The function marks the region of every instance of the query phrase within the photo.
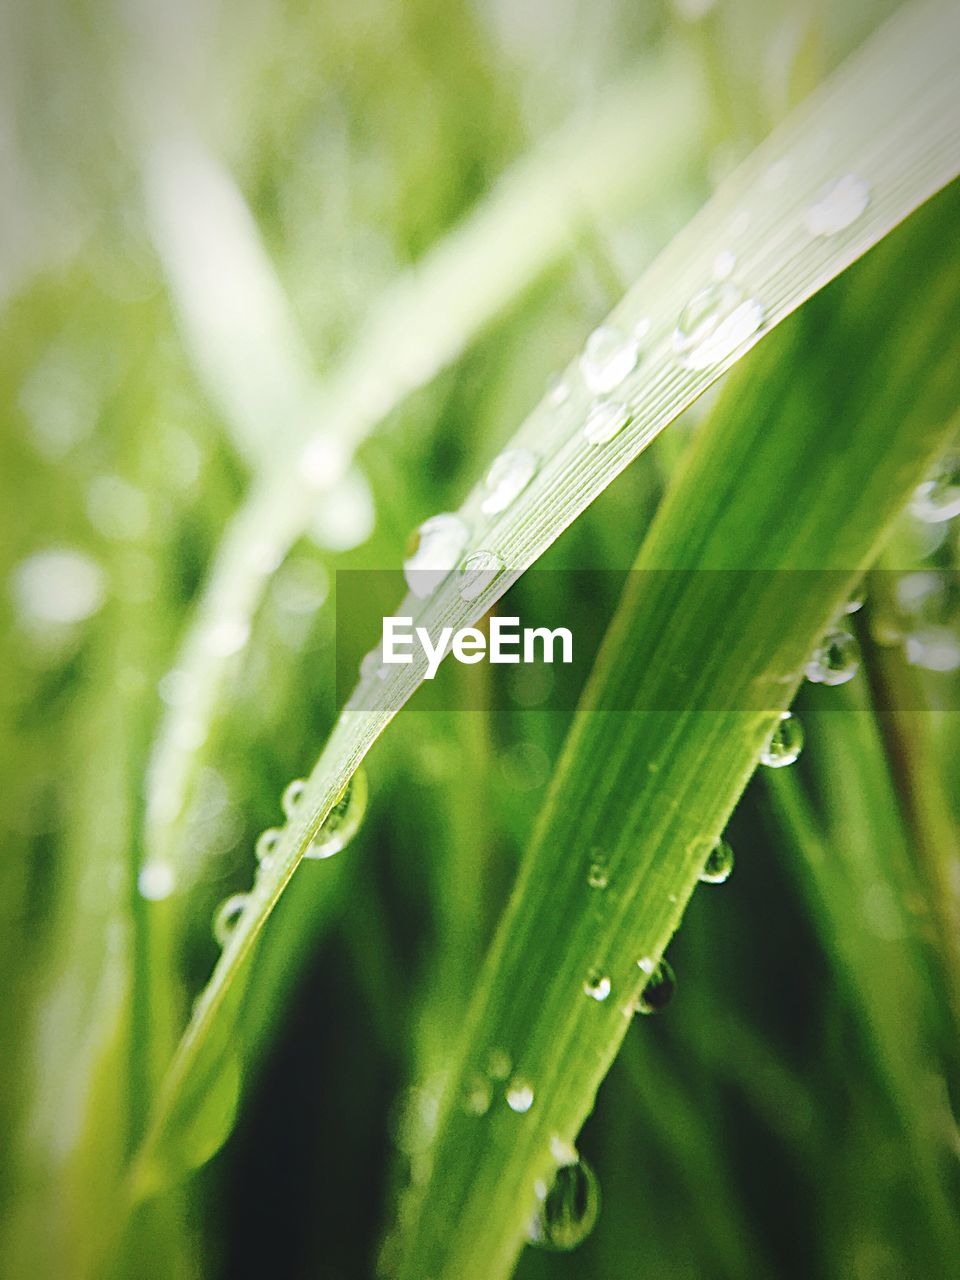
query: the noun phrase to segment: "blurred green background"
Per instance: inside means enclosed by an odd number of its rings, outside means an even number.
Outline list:
[[[538,689],[484,712],[407,712],[371,755],[369,814],[347,856],[302,867],[268,927],[246,990],[236,1036],[243,1081],[236,1125],[219,1154],[178,1188],[127,1218],[122,1169],[138,1142],[161,1065],[218,955],[210,922],[219,901],[250,884],[257,835],[279,821],[282,788],[308,771],[335,717],[335,571],[348,567],[397,571],[409,531],[434,512],[453,509],[588,332],[741,155],[885,16],[888,5],[689,0],[408,0],[184,2],[11,0],[0,17],[0,580],[0,964],[0,1274],[20,1277],[274,1277],[356,1280],[372,1275],[398,1190],[409,1175],[447,1053],[570,720]],[[680,979],[671,1009],[633,1028],[581,1142],[603,1190],[599,1226],[569,1258],[527,1248],[518,1275],[596,1280],[833,1276],[863,1280],[960,1276],[956,1257],[959,1135],[947,1088],[958,1057],[922,866],[893,874],[883,850],[913,847],[867,709],[840,720],[810,692],[803,714],[812,746],[787,800],[757,780],[733,820],[736,872],[726,887],[697,895],[669,956]],[[554,167],[574,185],[544,212],[567,228],[541,260],[524,225],[500,249],[511,270],[482,324],[434,315],[404,395],[371,425],[336,490],[319,492],[303,525],[275,538],[264,486],[296,467],[378,306],[421,278],[416,265],[498,191],[536,194]],[[263,519],[267,572],[254,577],[250,636],[215,599],[210,707],[181,724],[173,758],[189,761],[176,884],[143,844],[147,787],[170,716],[183,709],[182,644],[238,518]],[[626,568],[703,410],[694,408],[548,554],[548,566]],[[944,839],[956,841],[955,716],[946,712],[917,730]],[[650,86],[667,150],[621,116],[616,153],[579,192],[575,164],[604,143],[605,116]],[[955,567],[957,531],[903,522],[897,568],[936,573]],[[857,849],[857,875],[807,870],[822,835]],[[356,664],[375,638],[340,614],[336,637]],[[869,823],[849,807],[866,786],[852,759],[874,780]],[[796,803],[810,807],[819,836],[805,841]],[[160,1048],[157,1062],[137,1051],[147,1024]]]

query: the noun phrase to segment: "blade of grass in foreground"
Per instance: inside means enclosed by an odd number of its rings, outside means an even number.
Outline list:
[[[560,1152],[569,1152],[633,1016],[637,1001],[670,938],[782,709],[790,704],[809,653],[878,549],[880,540],[947,437],[947,422],[960,391],[959,304],[954,286],[958,255],[939,251],[956,237],[957,199],[951,191],[823,298],[816,300],[751,362],[703,429],[690,461],[667,498],[641,551],[637,569],[692,569],[700,572],[634,575],[612,624],[553,781],[544,812],[479,984],[440,1117],[427,1183],[412,1190],[398,1222],[400,1255],[386,1270],[406,1280],[500,1280],[510,1274],[542,1188],[550,1186]],[[688,711],[643,710],[669,704],[680,672],[692,677]],[[913,320],[908,333],[889,324],[878,301],[898,297]],[[598,849],[603,852],[608,887],[599,892],[587,880]],[[486,1066],[493,1049],[511,1061],[503,1083],[492,1081]],[[733,567],[794,571],[744,575],[713,571]],[[732,710],[704,710],[718,689]],[[607,708],[640,707],[630,715]]]
[[[954,52],[960,40],[960,14],[950,5],[924,4],[904,10],[751,157],[652,266],[612,315],[610,324],[625,334],[644,333],[645,355],[598,410],[575,368],[568,372],[569,395],[562,405],[546,399],[527,420],[513,442],[535,454],[540,470],[505,512],[483,514],[484,486],[477,486],[460,511],[472,536],[471,549],[495,552],[494,562],[508,567],[475,597],[462,598],[457,575],[451,575],[428,602],[409,599],[403,609],[435,635],[440,627],[474,623],[646,445],[743,353],[955,176],[960,168],[960,124],[954,102]],[[168,1178],[165,1166],[192,1120],[179,1107],[193,1073],[205,1071],[204,1048],[228,989],[300,859],[370,747],[422,680],[424,666],[413,664],[382,680],[369,676],[339,721],[268,866],[264,867],[180,1044],[135,1167],[133,1192],[144,1195]],[[675,327],[691,300],[701,309],[719,256],[733,252],[749,294],[721,316],[699,315],[707,326],[704,340],[675,347]],[[607,429],[615,421],[620,431],[596,434],[598,412]]]

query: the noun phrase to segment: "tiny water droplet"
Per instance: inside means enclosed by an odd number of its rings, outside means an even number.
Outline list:
[[[611,325],[602,325],[589,336],[579,363],[582,376],[589,390],[596,394],[606,394],[618,387],[635,368],[639,358],[639,343],[636,338]]]
[[[841,685],[854,678],[859,668],[859,654],[856,639],[850,632],[843,629],[836,629],[826,635],[811,656],[805,668],[805,674],[809,681],[830,686]]]
[[[288,784],[281,797],[281,806],[286,817],[293,818],[307,786],[305,779],[295,779]]]
[[[340,852],[356,834],[365,814],[368,796],[368,783],[365,771],[361,767],[353,775],[349,783],[328,814],[322,825],[305,852],[304,856],[311,859],[326,859]]]
[[[463,1100],[463,1109],[468,1115],[481,1116],[486,1114],[490,1107],[492,1099],[492,1091],[488,1080],[481,1075],[477,1074],[470,1078],[464,1091]]]
[[[760,762],[768,767],[775,768],[785,767],[795,762],[803,748],[804,734],[800,721],[790,712],[783,713],[760,757]]]
[[[630,414],[626,405],[616,401],[596,400],[590,408],[583,430],[584,437],[590,444],[603,444],[614,438],[629,422]]]
[[[519,1078],[515,1078],[504,1093],[507,1103],[511,1110],[518,1114],[524,1114],[530,1110],[534,1101],[534,1091],[530,1084]]]
[[[239,920],[249,901],[249,895],[245,893],[236,893],[225,899],[216,910],[213,921],[213,935],[221,947],[227,946]]]
[[[409,539],[403,569],[406,582],[411,592],[419,598],[427,598],[455,567],[461,556],[469,538],[468,528],[460,517],[451,513],[442,513],[427,520],[416,529]]]
[[[822,190],[807,212],[804,222],[809,234],[815,237],[826,238],[838,233],[850,226],[859,219],[868,206],[870,196],[869,189],[865,182],[854,174],[846,174]]]
[[[746,296],[742,288],[731,279],[724,279],[710,284],[695,295],[681,313],[674,332],[673,345],[681,364],[692,370],[706,369],[722,361],[734,352],[760,328],[765,318],[764,308],[757,299]]]
[[[671,965],[664,959],[654,966],[648,957],[638,962],[639,967],[648,975],[648,981],[638,998],[636,1008],[639,1013],[647,1015],[659,1012],[670,1002],[676,988],[676,978]]]
[[[365,680],[375,677],[384,681],[389,675],[389,669],[383,661],[382,648],[378,646],[368,652],[361,661],[359,670],[361,678]]]
[[[541,1203],[528,1228],[528,1241],[535,1246],[553,1251],[566,1252],[575,1249],[587,1238],[596,1223],[600,1208],[599,1186],[595,1174],[581,1157],[572,1162],[564,1163],[557,1170],[553,1183],[543,1196]]]
[[[960,452],[951,452],[941,459],[932,473],[916,490],[910,505],[911,515],[926,524],[936,524],[950,520],[960,515]]]
[[[843,611],[844,615],[852,615],[860,611],[863,607],[865,603],[865,595],[859,594],[850,598],[844,606]]]
[[[506,1080],[510,1074],[512,1067],[511,1059],[508,1053],[502,1049],[495,1048],[490,1051],[487,1058],[487,1073],[491,1079],[499,1081]]]
[[[583,989],[586,995],[598,1002],[604,1002],[611,992],[612,984],[609,976],[596,972],[592,972],[585,981]]]
[[[486,475],[485,484],[487,493],[481,504],[481,510],[486,514],[498,513],[507,509],[532,480],[538,468],[538,460],[532,452],[524,447],[505,451],[496,458]]]
[[[557,408],[569,400],[571,393],[570,385],[561,373],[555,373],[548,379],[547,388],[547,398],[549,403]]]
[[[461,567],[458,588],[459,594],[464,601],[471,601],[480,597],[503,571],[504,563],[496,552],[485,550],[480,550],[468,556]]]
[[[724,883],[729,877],[732,872],[734,864],[734,853],[732,847],[725,839],[721,839],[710,851],[699,877],[701,882],[713,884]]]
[[[268,828],[261,833],[255,845],[255,854],[257,861],[261,864],[267,864],[273,856],[282,834],[280,828]]]
[[[607,888],[609,881],[609,875],[606,861],[600,857],[595,857],[588,868],[587,881],[589,887],[601,890]]]
[[[728,279],[732,274],[736,265],[736,256],[730,249],[722,251],[716,255],[713,264],[713,275],[715,280],[720,281]]]

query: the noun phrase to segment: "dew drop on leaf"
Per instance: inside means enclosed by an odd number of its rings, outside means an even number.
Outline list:
[[[580,358],[580,370],[587,388],[595,394],[606,394],[617,388],[636,367],[639,357],[639,342],[636,337],[624,333],[614,326],[604,325],[596,329],[587,340],[584,351]]]
[[[846,174],[822,190],[807,212],[805,219],[806,228],[811,236],[822,238],[830,237],[849,227],[861,217],[869,203],[870,194],[867,184],[854,174]]]
[[[306,781],[302,779],[295,779],[288,784],[281,798],[281,804],[284,814],[289,818],[293,817],[306,789]]]
[[[528,1228],[528,1241],[535,1246],[549,1250],[564,1252],[572,1250],[582,1243],[591,1232],[597,1220],[600,1207],[599,1187],[595,1174],[581,1157],[572,1162],[561,1165],[557,1170],[553,1183],[546,1192]]]
[[[216,910],[213,920],[213,935],[221,947],[226,947],[242,914],[246,907],[250,896],[245,893],[236,893],[225,899]]]
[[[951,452],[941,459],[933,471],[914,493],[910,506],[911,515],[925,523],[935,524],[950,520],[960,515],[960,452]]]
[[[537,457],[526,447],[506,450],[495,459],[486,476],[485,483],[486,494],[481,503],[481,509],[486,514],[494,514],[506,510],[523,491],[534,477],[538,468]]]
[[[594,402],[589,411],[583,430],[584,437],[590,444],[603,444],[614,438],[628,423],[630,416],[627,406],[617,401],[598,400]]]
[[[807,663],[805,673],[809,681],[830,686],[841,685],[854,678],[859,668],[859,654],[856,640],[850,632],[843,629],[836,629],[827,634],[819,644]]]
[[[780,719],[760,756],[760,762],[768,767],[775,768],[785,767],[794,763],[802,750],[804,739],[804,732],[800,722],[791,712],[783,712]]]
[[[534,1101],[534,1091],[531,1085],[521,1078],[515,1078],[510,1084],[505,1093],[507,1103],[511,1110],[518,1114],[524,1114],[530,1110]]]
[[[458,592],[464,601],[472,601],[480,597],[503,571],[504,567],[502,559],[494,551],[480,550],[468,556],[461,567],[458,585]]]
[[[742,288],[731,279],[724,279],[710,284],[696,294],[682,311],[674,331],[673,344],[680,363],[690,370],[704,370],[720,362],[733,353],[762,326],[765,316],[764,308],[757,299],[746,296]]]
[[[724,883],[729,877],[732,872],[734,864],[734,853],[732,847],[725,839],[721,839],[713,847],[709,853],[699,877],[700,881],[704,883],[715,884]]]
[[[647,957],[638,962],[639,967],[648,975],[648,981],[638,998],[636,1006],[637,1012],[646,1015],[658,1012],[669,1003],[675,991],[676,979],[671,965],[664,959],[655,965]]]
[[[272,857],[280,840],[281,832],[279,828],[268,828],[261,833],[255,845],[255,856],[260,864],[268,863]]]
[[[443,513],[430,518],[416,529],[409,539],[403,566],[404,576],[410,591],[419,598],[429,597],[448,574],[454,569],[467,543],[469,535],[466,525],[460,517],[451,513]]]
[[[612,988],[611,978],[594,970],[585,981],[583,989],[588,996],[598,1002],[602,1002],[608,998]]]
[[[360,826],[366,811],[368,795],[368,783],[365,771],[361,768],[356,771],[305,852],[304,856],[311,859],[325,859],[339,853],[352,840]]]

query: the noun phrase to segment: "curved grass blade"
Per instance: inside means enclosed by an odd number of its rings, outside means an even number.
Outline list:
[[[571,368],[572,394],[562,407],[544,400],[521,428],[514,441],[541,456],[540,471],[508,511],[489,517],[481,514],[482,486],[469,496],[461,511],[477,546],[495,550],[507,568],[476,599],[463,600],[452,577],[425,603],[409,600],[404,610],[435,634],[441,626],[473,623],[651,440],[748,349],[955,176],[960,168],[960,127],[953,95],[954,52],[960,37],[960,14],[949,5],[923,4],[905,9],[752,156],[657,260],[612,315],[611,323],[628,332],[649,320],[647,350],[639,367],[618,388],[630,419],[603,448],[586,444],[582,434],[589,399]],[[170,1071],[139,1158],[135,1181],[147,1186],[163,1176],[153,1163],[180,1091],[195,1066],[231,982],[304,853],[369,748],[418,685],[424,671],[414,663],[384,681],[368,678],[347,706],[314,770],[298,810],[284,831],[273,862],[255,884],[247,908],[196,1007]],[[678,364],[672,338],[679,314],[711,277],[718,253],[735,252],[753,298],[762,300],[763,323],[704,369]],[[870,192],[869,201],[850,224],[831,235],[810,234],[809,219],[826,185],[854,172]],[[758,741],[765,722],[758,720],[750,736]],[[745,782],[742,765],[732,781]]]
[[[930,461],[946,444],[949,415],[960,393],[954,253],[940,254],[957,224],[957,194],[952,191],[863,264],[846,289],[839,285],[794,319],[744,370],[703,430],[687,466],[655,519],[578,711],[530,849],[478,986],[440,1116],[428,1180],[412,1191],[399,1220],[400,1254],[385,1269],[403,1280],[500,1280],[510,1274],[537,1203],[537,1186],[549,1186],[556,1169],[555,1147],[572,1145],[631,1021],[649,974],[658,963],[770,733],[800,683],[807,655],[838,612]],[[464,1102],[493,1047],[509,1056],[512,1073],[481,1117]],[[917,325],[908,342],[887,323],[878,302],[890,290],[907,303]],[[586,878],[597,848],[603,849],[609,882],[600,905]],[[679,672],[690,678],[690,697],[677,712],[644,709],[672,704]],[[591,973],[605,975],[609,993],[600,1001],[585,990]],[[726,709],[707,710],[719,689]],[[742,566],[769,572],[730,573]],[[641,708],[627,715],[608,706]]]
[[[227,528],[177,659],[177,698],[161,725],[149,775],[146,856],[159,876],[176,878],[183,818],[203,758],[202,749],[272,572],[311,525],[319,507],[350,473],[356,447],[403,399],[457,359],[485,327],[552,266],[574,252],[584,229],[620,210],[636,207],[638,194],[657,189],[666,175],[698,154],[704,110],[699,83],[687,58],[672,58],[615,88],[592,119],[572,124],[507,173],[489,197],[383,297],[338,371],[325,384],[303,367],[291,343],[274,341],[256,383],[292,365],[298,372],[280,380],[298,387],[296,397],[272,382],[278,403],[261,423],[272,466],[261,457],[252,491]],[[172,286],[181,299],[207,381],[217,392],[242,353],[230,349],[237,320],[211,308],[207,294],[185,277],[184,257],[193,262],[198,250],[173,252],[186,234],[178,221],[169,231]],[[244,274],[271,298],[270,313],[281,309],[245,214],[233,218],[246,267]],[[259,347],[295,327],[289,315],[269,322],[246,320],[241,347]],[[247,409],[234,425],[233,434],[250,454]],[[226,181],[204,160],[200,166],[219,191]],[[271,433],[278,412],[285,418],[281,449]],[[174,221],[164,185],[156,200]],[[261,388],[256,402],[262,415],[270,392]],[[245,315],[257,311],[251,296],[240,310]],[[232,392],[224,407],[235,418]],[[228,191],[231,209],[241,197]]]

